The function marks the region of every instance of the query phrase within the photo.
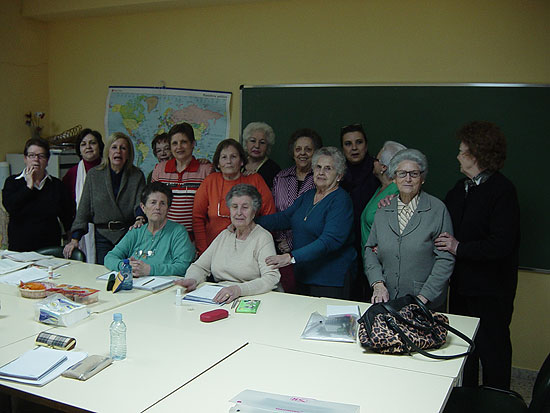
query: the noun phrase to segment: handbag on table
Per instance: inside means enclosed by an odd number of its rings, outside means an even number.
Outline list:
[[[466,356],[474,352],[475,344],[471,339],[461,332],[449,325],[449,320],[445,315],[437,313],[427,308],[417,296],[407,295],[384,303],[372,304],[358,321],[359,325],[358,335],[360,343],[364,347],[383,354],[410,354],[414,351],[431,358],[445,360]],[[450,355],[436,355],[424,350],[440,348],[446,341],[448,331],[450,331],[465,341],[470,345],[469,349],[463,353]]]

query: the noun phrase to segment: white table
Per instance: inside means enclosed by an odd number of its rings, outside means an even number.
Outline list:
[[[2,294],[0,297],[1,304],[0,315],[0,348],[24,339],[30,337],[34,338],[42,331],[46,330],[50,327],[35,321],[34,310],[32,303],[34,300],[25,299],[11,295]]]
[[[189,334],[184,325],[167,327],[150,324],[146,326],[137,324],[128,316],[127,344],[128,348],[127,359],[116,362],[86,382],[60,377],[43,387],[37,387],[1,380],[0,386],[4,386],[75,407],[94,411],[109,412],[135,412],[144,410],[230,355],[246,344],[245,340],[226,338],[222,340],[199,334]],[[109,355],[109,326],[112,320],[112,313],[116,311],[95,315],[73,327],[67,328],[53,328],[50,332],[78,338],[75,351],[85,351],[90,354]],[[7,363],[29,349],[33,349],[34,337],[3,347],[0,353],[0,365]]]
[[[185,323],[192,332],[214,335],[218,337],[241,337],[251,342],[371,364],[445,376],[457,379],[460,375],[465,359],[464,357],[446,361],[431,359],[416,353],[411,356],[399,355],[384,355],[363,349],[359,343],[339,343],[301,339],[300,336],[312,312],[316,311],[325,316],[327,304],[336,305],[359,305],[362,314],[370,304],[271,292],[253,297],[262,300],[257,314],[237,314],[228,306],[224,306],[230,313],[229,318],[210,324],[198,322],[201,313],[218,307],[202,304],[185,302],[182,307],[174,307],[175,286],[163,293],[150,296],[124,307],[125,311],[143,322],[154,319],[154,323],[169,326]],[[479,319],[454,315],[448,315],[451,325],[470,337],[475,336]],[[436,354],[454,354],[466,351],[469,345],[450,332],[447,343],[441,348],[432,351]]]
[[[447,399],[453,384],[453,378],[396,369],[262,345],[251,343],[167,397],[146,412],[227,412],[233,404],[228,401],[242,391],[248,389],[279,394],[296,396],[357,405],[361,406],[361,412],[410,413],[423,413],[440,412]]]

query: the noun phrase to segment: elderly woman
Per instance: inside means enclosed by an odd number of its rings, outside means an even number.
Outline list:
[[[230,302],[241,296],[260,294],[273,290],[279,281],[280,276],[279,271],[266,264],[266,258],[273,255],[275,251],[273,239],[270,233],[254,222],[254,218],[261,208],[263,198],[254,186],[246,184],[239,184],[232,187],[228,192],[225,198],[225,202],[230,212],[230,219],[235,231],[224,230],[218,235],[202,255],[188,269],[184,280],[179,280],[175,283],[186,287],[189,292],[193,290],[211,274],[216,282],[224,281],[228,283],[227,287],[222,288],[214,298],[214,302],[223,303]]]
[[[195,195],[202,182],[212,171],[212,165],[209,163],[201,163],[193,157],[193,152],[195,145],[195,141],[194,130],[190,124],[185,122],[173,126],[168,133],[169,140],[173,158],[156,165],[152,175],[152,182],[156,181],[164,183],[170,187],[173,193],[174,198],[173,203],[168,212],[168,219],[184,225],[191,239],[194,240],[192,214]]]
[[[512,350],[509,327],[511,321],[518,274],[518,255],[520,236],[520,215],[518,199],[515,187],[499,170],[503,167],[506,156],[506,139],[499,127],[490,122],[476,121],[465,125],[458,131],[457,138],[460,143],[458,157],[461,172],[467,177],[460,179],[444,198],[453,223],[454,235],[446,232],[436,239],[436,248],[452,253],[456,258],[456,264],[451,278],[450,299],[450,312],[480,318],[480,326],[475,340],[477,349],[466,361],[462,383],[467,386],[477,386],[480,359],[483,372],[483,385],[509,390],[510,385]]]
[[[159,163],[169,160],[173,158],[170,148],[170,138],[168,133],[160,133],[154,137],[151,143],[153,154]],[[152,182],[152,175],[153,171],[151,171],[147,177],[147,183]]]
[[[167,219],[167,214],[172,201],[172,191],[165,185],[159,182],[153,182],[145,187],[141,195],[141,207],[147,218],[147,224],[128,232],[105,257],[104,265],[111,270],[118,270],[122,261],[129,258],[132,271],[134,277],[147,276],[178,275],[183,277],[195,254],[195,250],[183,226]]]
[[[389,165],[389,175],[393,177],[399,191],[399,196],[392,199],[391,203],[376,213],[373,226],[365,247],[364,258],[365,271],[373,290],[372,303],[383,302],[410,294],[416,295],[431,308],[438,309],[445,303],[448,281],[454,267],[454,256],[448,252],[438,250],[434,245],[435,239],[443,232],[452,232],[452,226],[449,214],[444,204],[438,199],[420,190],[428,173],[427,158],[417,149],[403,149],[393,157]]]
[[[349,195],[339,187],[339,182],[345,171],[345,158],[337,148],[325,147],[316,151],[312,158],[314,188],[302,195],[287,209],[276,214],[257,218],[257,222],[270,231],[293,229],[293,250],[287,253],[269,257],[265,262],[277,269],[294,263],[294,272],[296,280],[296,289],[299,294],[315,296],[321,296],[347,299],[350,294],[350,285],[355,269],[356,252],[353,246],[353,207]]]
[[[20,174],[11,176],[6,179],[2,193],[2,203],[9,214],[8,235],[8,249],[14,251],[31,251],[42,248],[61,245],[61,229],[59,224],[60,220],[66,231],[70,228],[74,215],[74,201],[67,189],[60,180],[49,175],[46,170],[50,155],[49,142],[39,138],[31,138],[26,143],[24,149],[24,158],[25,168]]]
[[[378,210],[378,203],[388,195],[397,195],[399,192],[395,183],[389,173],[388,166],[391,160],[396,153],[407,148],[403,145],[393,141],[386,141],[374,161],[373,170],[373,174],[379,181],[381,185],[367,204],[361,215],[361,246],[363,251],[370,234],[376,211]]]
[[[273,179],[281,169],[277,163],[267,157],[268,156],[275,141],[275,134],[272,128],[268,124],[261,122],[252,122],[247,125],[243,131],[243,139],[244,147],[248,157],[245,169],[245,174],[250,174],[257,173],[262,177],[269,188],[273,188]]]
[[[225,196],[233,186],[242,183],[250,184],[256,187],[262,198],[262,205],[257,214],[263,215],[275,212],[272,194],[259,173],[246,176],[241,173],[246,162],[246,156],[242,147],[238,142],[232,139],[227,139],[220,142],[217,147],[213,159],[213,163],[221,172],[212,173],[204,179],[196,194],[193,209],[193,227],[197,251],[201,255],[217,236],[221,232],[231,224],[229,211],[224,201]]]
[[[92,168],[100,164],[105,145],[99,132],[86,128],[79,135],[75,143],[75,152],[81,159],[79,163],[68,170],[66,174],[63,178],[63,182],[68,188],[76,202],[77,209],[80,202],[87,172]],[[88,224],[88,231],[80,240],[78,248],[85,253],[87,262],[92,263],[96,263],[95,250],[95,240],[93,223]]]
[[[72,241],[65,246],[64,253],[65,257],[69,257],[77,246],[80,239],[88,230],[88,223],[95,224],[96,263],[103,264],[105,256],[136,222],[144,221],[144,217],[140,215],[136,217],[135,213],[139,205],[139,197],[145,185],[145,180],[142,171],[133,165],[134,155],[133,145],[129,137],[117,131],[110,136],[105,146],[102,163],[88,172],[74,223],[72,227]]]

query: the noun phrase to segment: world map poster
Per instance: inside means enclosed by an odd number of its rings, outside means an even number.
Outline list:
[[[146,87],[130,87],[110,86],[107,98],[105,120],[105,129],[109,135],[115,132],[122,132],[130,136],[134,144],[135,154],[134,164],[142,169],[146,177],[152,170],[157,162],[151,147],[151,142],[156,135],[168,131],[173,125],[183,122],[188,122],[194,129],[196,143],[193,155],[197,158],[207,158],[211,161],[217,145],[221,140],[229,138],[230,122],[229,106],[232,92],[223,92],[202,90]]]

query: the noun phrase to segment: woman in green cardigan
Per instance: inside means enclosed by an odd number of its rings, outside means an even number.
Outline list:
[[[389,195],[398,195],[398,189],[392,178],[388,175],[388,165],[395,154],[406,147],[398,142],[392,141],[386,141],[374,161],[373,172],[376,178],[380,181],[381,185],[367,204],[364,209],[361,216],[361,245],[363,250],[370,234],[371,229],[378,206],[379,201]]]

